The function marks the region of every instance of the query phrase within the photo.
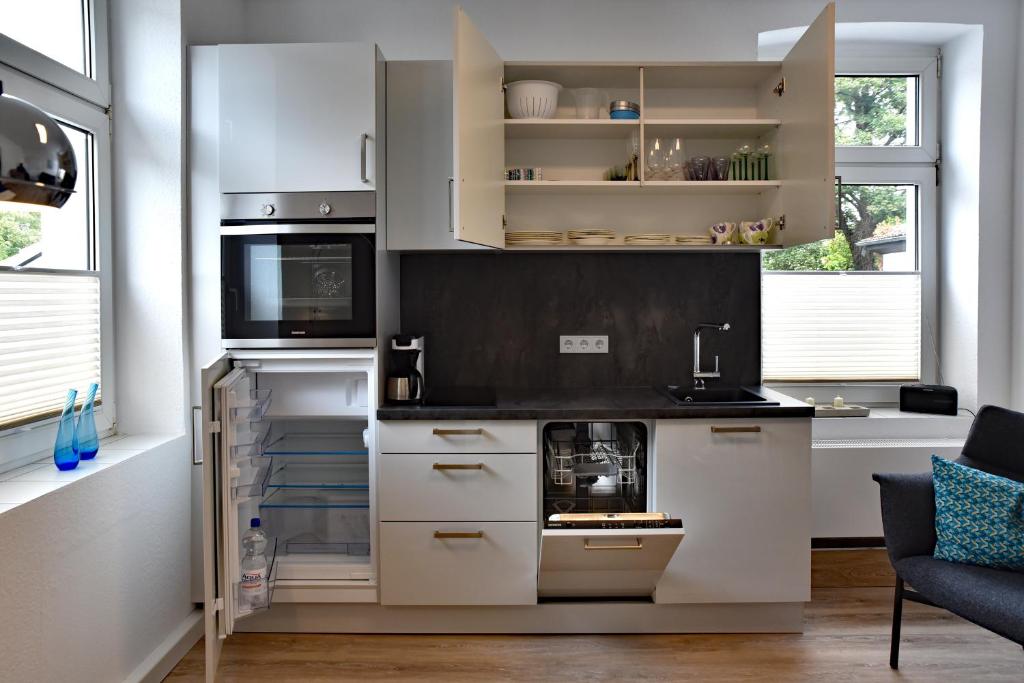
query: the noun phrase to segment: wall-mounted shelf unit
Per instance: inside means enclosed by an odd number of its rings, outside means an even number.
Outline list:
[[[390,62],[388,68],[389,196],[387,249],[402,251],[505,248],[505,231],[611,228],[620,236],[653,232],[704,236],[712,223],[785,217],[786,228],[775,240],[789,246],[829,238],[834,225],[834,6],[829,4],[783,61],[583,63],[505,62],[461,9],[456,12],[453,62]],[[769,180],[680,181],[649,173],[644,162],[635,181],[607,181],[609,169],[623,168],[635,149],[642,158],[654,137],[686,146],[682,156],[727,156],[742,145],[771,145]],[[553,119],[512,119],[506,109],[502,83],[533,79],[553,81],[563,86]],[[576,110],[573,89],[598,88],[607,96],[601,118],[583,119]],[[633,121],[608,119],[607,101],[627,100],[641,104],[641,117]],[[542,168],[542,181],[505,181],[505,169]]]
[[[782,62],[585,63],[506,63],[463,12],[457,9],[453,68],[453,173],[451,230],[456,240],[503,249],[505,231],[612,228],[621,236],[640,233],[705,234],[711,223],[785,216],[786,228],[778,241],[789,246],[829,238],[834,222],[833,96],[835,8],[829,3]],[[682,156],[728,156],[741,145],[770,145],[772,152],[769,180],[682,181],[651,173],[643,159],[653,138],[684,147]],[[549,80],[563,85],[554,119],[511,119],[506,112],[502,84],[525,79]],[[641,116],[638,120],[607,119],[607,103],[600,119],[579,119],[571,90],[582,87],[599,88],[609,100],[629,100],[640,104]],[[641,158],[638,181],[605,181],[609,169],[624,167],[634,150]],[[503,181],[506,168],[542,168],[542,181]]]
[[[505,181],[506,192],[527,194],[534,193],[579,194],[609,192],[661,193],[698,194],[710,195],[721,194],[758,194],[779,188],[783,184],[779,180],[757,181],[684,181],[680,180],[658,181],[654,180],[641,182],[635,181],[593,181],[581,180],[551,181]]]

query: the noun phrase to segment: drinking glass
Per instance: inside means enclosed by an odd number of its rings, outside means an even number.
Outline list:
[[[713,180],[724,181],[729,180],[729,174],[731,163],[731,159],[728,157],[715,157],[712,161],[712,165],[714,173]]]
[[[595,119],[600,117],[600,109],[603,102],[608,101],[604,91],[597,88],[579,88],[574,90],[574,94],[576,106],[576,116],[580,119]]]
[[[691,175],[693,180],[702,181],[708,180],[711,163],[710,157],[704,156],[697,156],[690,159],[690,167]]]

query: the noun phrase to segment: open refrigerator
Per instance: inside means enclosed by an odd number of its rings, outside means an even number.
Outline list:
[[[222,641],[235,630],[237,622],[280,603],[377,603],[377,581],[374,476],[372,409],[375,404],[373,350],[230,351],[202,369],[203,471],[203,559],[206,624],[207,671],[215,671]],[[268,538],[266,558],[269,571],[265,598],[254,602],[241,596],[242,535],[256,516]]]

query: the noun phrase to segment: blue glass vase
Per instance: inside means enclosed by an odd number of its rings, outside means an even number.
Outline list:
[[[98,387],[98,383],[91,383],[87,396],[79,416],[74,436],[73,447],[81,460],[91,460],[96,456],[99,446],[94,416],[94,402]]]
[[[79,462],[79,457],[74,447],[75,437],[74,407],[78,390],[70,389],[67,395],[66,402],[59,421],[54,450],[54,462],[59,470],[70,470],[76,468]]]

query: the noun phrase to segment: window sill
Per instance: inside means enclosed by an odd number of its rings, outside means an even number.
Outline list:
[[[74,470],[58,471],[52,463],[52,453],[44,452],[39,454],[39,459],[31,463],[0,474],[0,514],[4,513],[109,468],[143,454],[181,437],[181,435],[156,434],[152,435],[117,435],[101,440],[100,449],[95,459],[81,462]]]
[[[815,442],[854,440],[862,441],[909,440],[924,442],[933,442],[937,445],[949,445],[954,442],[962,443],[973,422],[973,417],[967,410],[960,410],[958,416],[951,416],[901,412],[895,405],[871,405],[871,415],[866,417],[812,418],[812,437]],[[816,442],[815,447],[824,447]]]

